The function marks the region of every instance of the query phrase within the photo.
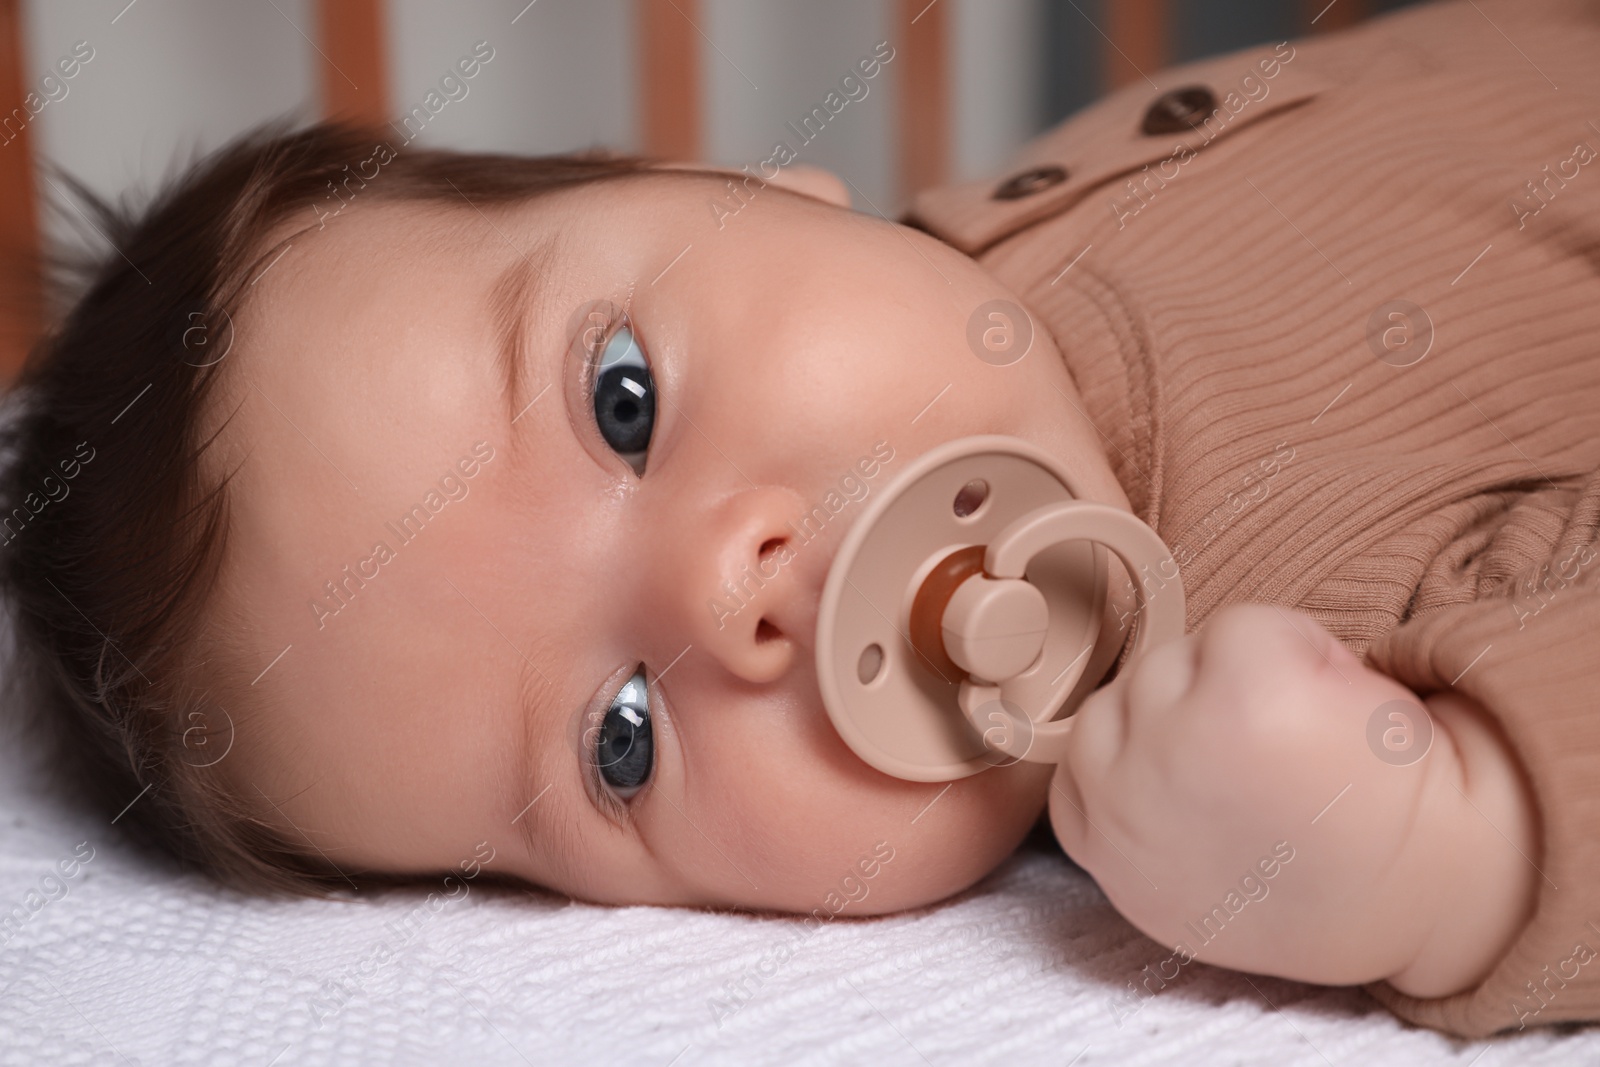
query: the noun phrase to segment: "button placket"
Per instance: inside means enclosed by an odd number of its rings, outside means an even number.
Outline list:
[[[1023,198],[1066,181],[1068,177],[1068,171],[1061,166],[1049,165],[1034,168],[1015,174],[996,187],[991,195],[994,200],[1014,200]]]
[[[1230,138],[1263,118],[1313,98],[1333,84],[1305,61],[1287,57],[1274,61],[1274,50],[1264,49],[1202,62],[1169,72],[1178,88],[1152,94],[1118,91],[1029,144],[1003,180],[990,179],[922,191],[908,216],[925,229],[973,256],[1022,228],[1072,206],[1107,180],[1138,171],[1142,164],[1156,165],[1167,155],[1202,152],[1217,139]],[[1237,109],[1231,103],[1240,71],[1256,75],[1269,91],[1246,94],[1249,106]],[[1277,63],[1269,77],[1266,64]]]
[[[1199,127],[1218,106],[1217,96],[1208,86],[1192,85],[1162,93],[1146,110],[1140,129],[1145,136],[1155,136],[1186,133]]]

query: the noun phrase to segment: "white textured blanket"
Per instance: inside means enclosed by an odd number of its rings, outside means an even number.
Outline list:
[[[270,903],[234,896],[157,869],[118,841],[116,831],[43,798],[10,739],[0,767],[0,1062],[7,1064],[332,1064],[711,1063],[1032,1064],[1524,1064],[1600,1062],[1600,1028],[1564,1035],[1538,1030],[1490,1042],[1466,1043],[1402,1025],[1358,991],[1322,989],[1190,964],[1160,992],[1135,997],[1127,985],[1169,955],[1117,916],[1091,880],[1057,854],[1027,848],[977,888],[935,908],[879,919],[833,921],[812,931],[799,921],[655,908],[603,908],[478,886],[431,910],[425,890],[390,891],[356,902]]]

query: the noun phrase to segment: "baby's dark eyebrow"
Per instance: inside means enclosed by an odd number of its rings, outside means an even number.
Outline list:
[[[540,241],[530,253],[521,253],[494,281],[489,291],[488,305],[495,328],[497,365],[503,379],[509,415],[513,422],[523,411],[523,382],[526,375],[526,342],[529,307],[536,304],[542,305],[549,294],[548,285],[556,255],[557,238],[549,237]]]

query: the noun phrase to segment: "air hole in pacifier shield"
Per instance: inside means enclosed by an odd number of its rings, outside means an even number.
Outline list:
[[[883,649],[879,644],[874,643],[867,646],[862,652],[858,661],[857,670],[858,679],[862,685],[868,685],[879,677],[882,672],[884,661]]]
[[[989,493],[989,484],[982,479],[975,479],[966,483],[953,500],[953,513],[957,518],[966,519],[974,517],[988,499]]]

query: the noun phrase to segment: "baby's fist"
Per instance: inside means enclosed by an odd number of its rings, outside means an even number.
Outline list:
[[[1091,872],[1118,910],[1150,936],[1171,947],[1185,946],[1205,962],[1327,983],[1365,981],[1391,974],[1407,964],[1417,950],[1416,916],[1404,897],[1417,882],[1405,847],[1434,769],[1430,718],[1417,697],[1399,683],[1366,667],[1321,625],[1300,611],[1247,603],[1218,610],[1200,631],[1152,650],[1084,703],[1075,717],[1068,755],[1053,781],[1049,806],[1056,835],[1072,858]],[[1263,882],[1261,860],[1291,856]]]

